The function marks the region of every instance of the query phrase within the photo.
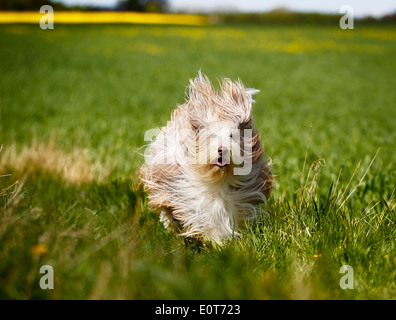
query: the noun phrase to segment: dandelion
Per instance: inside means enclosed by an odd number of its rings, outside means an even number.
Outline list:
[[[44,244],[38,244],[32,247],[32,254],[36,256],[42,256],[48,252],[48,247]]]

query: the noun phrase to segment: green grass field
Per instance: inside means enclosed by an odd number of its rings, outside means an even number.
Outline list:
[[[0,298],[11,299],[390,299],[396,299],[395,195],[396,169],[396,27],[355,26],[355,30],[341,30],[338,25],[325,27],[315,26],[219,26],[197,27],[106,25],[55,25],[55,30],[41,30],[38,25],[1,25],[0,30],[0,142],[3,146],[0,159]],[[231,241],[221,248],[189,242],[166,231],[159,222],[158,215],[148,209],[145,192],[137,188],[136,170],[141,165],[145,131],[166,124],[174,107],[184,101],[188,79],[195,76],[200,68],[215,83],[223,77],[240,78],[246,86],[260,89],[254,108],[255,120],[267,153],[273,160],[273,173],[277,175],[274,190],[262,220],[246,229],[240,240]],[[39,285],[41,265],[52,265],[54,272],[54,290],[42,290]],[[340,267],[347,264],[353,268],[354,289],[340,289]]]

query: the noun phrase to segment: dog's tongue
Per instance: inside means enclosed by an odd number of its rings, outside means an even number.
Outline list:
[[[223,167],[226,165],[225,161],[224,163],[222,158],[219,158],[217,162],[217,164],[219,167]]]

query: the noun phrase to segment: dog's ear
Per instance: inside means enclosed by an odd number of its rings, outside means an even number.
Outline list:
[[[188,88],[189,91],[188,94],[189,99],[195,101],[202,102],[206,100],[211,100],[215,94],[211,83],[207,76],[200,71],[199,69],[197,77],[194,78],[189,80],[190,84]]]
[[[255,102],[252,97],[260,90],[253,89],[249,88],[245,88],[241,81],[239,79],[235,82],[231,81],[231,80],[227,78],[222,81],[221,87],[221,93],[220,100],[218,105],[222,114],[227,115],[227,117],[241,124],[245,127],[251,126],[252,118],[252,104]]]
[[[197,78],[190,79],[190,84],[188,87],[188,95],[187,108],[191,125],[195,129],[205,125],[208,116],[216,98],[216,94],[214,91],[211,83],[207,76],[200,71],[199,70]]]

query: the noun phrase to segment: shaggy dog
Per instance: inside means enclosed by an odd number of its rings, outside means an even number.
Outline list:
[[[271,160],[265,161],[263,157],[263,148],[260,142],[260,136],[253,127],[252,106],[254,102],[252,96],[257,90],[245,88],[240,80],[233,82],[229,79],[224,79],[220,85],[220,92],[216,92],[206,76],[199,72],[196,78],[190,80],[187,101],[173,111],[170,122],[162,128],[148,146],[145,153],[145,163],[140,170],[140,177],[148,194],[149,204],[160,213],[160,219],[166,228],[183,236],[198,238],[202,240],[212,240],[220,244],[224,241],[238,235],[245,222],[253,220],[257,216],[258,204],[267,202],[272,186],[272,175],[270,171]]]

